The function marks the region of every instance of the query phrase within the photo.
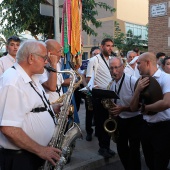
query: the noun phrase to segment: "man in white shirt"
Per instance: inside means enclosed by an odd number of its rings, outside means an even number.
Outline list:
[[[91,127],[95,124],[94,117],[94,112],[92,106],[93,108],[92,103],[92,96],[91,98],[90,93],[87,93],[85,96],[85,101],[86,115],[85,126],[87,135],[86,138],[87,141],[92,141],[93,128]],[[101,51],[99,47],[94,46],[94,47],[91,48],[90,55],[90,59],[88,59],[88,61],[93,57],[101,53]],[[84,87],[88,86],[88,84],[86,80],[86,70],[88,69],[84,69],[82,74],[81,74],[83,79],[82,84],[83,82]]]
[[[146,163],[149,169],[154,170],[166,170],[169,162],[170,148],[170,91],[170,75],[164,72],[157,68],[157,64],[156,57],[153,53],[149,52],[147,52],[140,55],[137,62],[139,71],[141,75],[148,75],[154,77],[158,82],[162,90],[163,95],[163,99],[156,102],[152,104],[143,105],[141,109],[141,111],[143,114],[143,120],[144,118],[142,129],[142,134],[141,139],[143,151],[145,158]],[[135,91],[133,98],[130,105],[132,110],[134,111],[138,110],[139,104],[139,96],[143,89],[149,85],[149,79],[150,78],[146,77],[144,78],[139,80],[138,84]],[[149,114],[149,112],[157,112],[156,114],[152,115]]]
[[[111,59],[110,55],[111,56],[113,49],[114,44],[113,40],[109,38],[106,38],[102,40],[101,45],[101,54],[99,54],[90,59],[88,64],[86,76],[87,80],[93,81],[94,80],[93,84],[98,86],[98,88],[107,89],[107,87],[112,79],[109,68],[109,60]],[[96,128],[96,133],[98,138],[99,144],[99,151],[98,149],[99,154],[103,156],[105,158],[109,158],[115,155],[115,152],[111,150],[110,149],[110,136],[104,129],[103,125],[106,119],[108,119],[109,115],[108,112],[103,106],[101,102],[101,99],[96,99],[96,97],[93,101],[94,116]]]
[[[117,131],[118,137],[116,137],[117,150],[121,161],[123,165],[125,170],[141,170],[140,153],[140,130],[142,122],[142,116],[139,111],[133,112],[131,112],[130,105],[134,91],[134,87],[137,79],[133,76],[124,73],[124,65],[122,59],[117,57],[113,57],[110,61],[110,70],[113,77],[113,81],[110,85],[110,90],[115,91],[119,97],[121,99],[113,100],[114,104],[115,105],[111,108],[110,113],[111,114],[115,115],[115,116],[117,123]]]
[[[133,60],[136,56],[137,58],[137,56],[136,52],[132,51],[128,51],[127,56],[127,62],[126,66],[124,70],[125,73],[136,77],[137,78],[141,77],[140,76],[139,71],[138,72],[136,61],[137,61],[136,59],[133,63]]]
[[[48,39],[45,43],[47,45],[47,49],[49,56],[50,58],[51,56],[50,66],[56,70],[56,72],[50,71],[49,71],[45,69],[43,74],[39,76],[40,82],[45,89],[47,93],[48,95],[49,93],[49,99],[50,103],[54,103],[59,97],[63,95],[63,91],[61,86],[68,86],[70,82],[70,79],[63,80],[63,77],[61,73],[56,73],[59,71],[61,71],[61,67],[62,63],[61,59],[62,53],[62,47],[57,41],[52,39]]]
[[[8,53],[7,55],[0,58],[0,75],[2,75],[8,68],[12,67],[15,62],[16,54],[20,45],[21,40],[16,36],[12,36],[8,38],[7,42],[6,49]]]
[[[40,41],[31,40],[23,43],[20,47],[17,53],[17,61],[14,66],[8,69],[0,78],[0,92],[1,96],[0,101],[1,105],[0,106],[0,170],[33,170],[38,169],[39,166],[43,164],[43,159],[49,161],[55,166],[55,161],[59,160],[61,151],[56,148],[47,146],[51,139],[54,132],[56,122],[55,117],[54,111],[56,112],[60,111],[58,105],[54,105],[52,108],[48,101],[48,97],[45,93],[43,88],[39,82],[39,80],[35,74],[43,74],[45,64],[47,64],[47,58],[48,60],[46,45]]]

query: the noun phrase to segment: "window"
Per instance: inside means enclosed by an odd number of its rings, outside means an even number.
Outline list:
[[[88,52],[84,52],[82,56],[82,60],[87,60],[88,58]]]
[[[126,29],[125,27],[126,31],[126,35],[130,29],[132,33],[132,34],[136,36],[141,36],[141,40],[146,40],[147,38],[147,33],[148,35],[147,31],[147,27],[145,26],[135,24],[127,23],[125,25]],[[130,38],[128,34],[127,36],[129,38]]]

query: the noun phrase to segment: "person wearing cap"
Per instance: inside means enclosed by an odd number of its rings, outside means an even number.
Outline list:
[[[114,104],[111,108],[109,113],[115,116],[117,123],[117,130],[115,135],[115,139],[117,147],[118,154],[123,165],[125,170],[141,170],[140,149],[140,131],[142,123],[142,116],[140,112],[138,111],[132,112],[130,108],[130,103],[132,99],[132,97],[134,93],[134,88],[137,80],[134,76],[124,73],[124,65],[122,59],[118,57],[114,57],[109,61],[110,71],[113,77],[113,81],[110,84],[110,90],[114,91],[119,97],[119,99],[113,99]]]
[[[140,95],[144,88],[145,88],[149,85],[151,80],[147,77],[143,78],[140,78],[134,93],[130,106],[132,111],[136,111],[140,109],[144,120],[142,124],[141,133],[141,141],[146,164],[150,170],[166,170],[168,166],[169,162],[170,154],[170,101],[170,75],[157,68],[157,63],[155,54],[150,52],[146,52],[139,56],[137,63],[140,75],[146,75],[151,76],[156,79],[159,84],[163,94],[161,97],[161,99],[151,104],[142,104],[142,108],[140,102],[139,104]],[[155,90],[154,95],[152,93],[146,94],[151,96],[158,95],[157,91],[159,90],[155,88],[155,85],[151,88]],[[150,114],[150,112],[156,112],[156,114]]]
[[[136,62],[137,60],[137,56],[136,52],[132,51],[128,51],[127,56],[127,62],[126,66],[124,70],[125,73],[131,75],[136,76],[134,77],[139,78],[140,76],[139,71],[138,71]]]
[[[0,75],[2,75],[8,68],[12,67],[15,62],[16,54],[20,45],[21,40],[20,39],[20,38],[16,36],[12,36],[8,38],[6,46],[7,53],[8,54],[0,58]]]

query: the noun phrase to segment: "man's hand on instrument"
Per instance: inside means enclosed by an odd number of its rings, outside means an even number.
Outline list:
[[[142,78],[142,76],[139,80],[139,81],[135,90],[135,91],[139,92],[139,93],[143,91],[143,89],[149,85],[149,77]]]
[[[109,113],[115,116],[117,116],[123,111],[123,107],[115,104],[113,105],[115,106],[109,109]]]
[[[47,147],[49,146],[45,147],[42,147],[39,151],[38,156],[45,160],[47,160],[52,164],[55,166],[57,161],[59,161],[61,152],[62,151],[58,149],[53,147]]]
[[[63,105],[63,103],[54,103],[56,104],[52,104],[53,109],[56,114],[58,115],[60,111],[60,109]]]

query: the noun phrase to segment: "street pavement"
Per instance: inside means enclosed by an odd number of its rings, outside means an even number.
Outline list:
[[[75,148],[73,151],[70,163],[66,164],[64,168],[64,170],[94,170],[103,166],[114,163],[119,162],[120,162],[117,154],[113,157],[109,159],[105,160],[103,157],[98,154],[98,148],[99,150],[98,142],[97,138],[96,138],[93,133],[93,137],[92,141],[86,141],[85,120],[85,108],[84,104],[81,104],[79,112],[80,126],[83,135],[83,139],[77,139]],[[115,151],[117,153],[116,147],[115,142],[114,144],[112,140],[111,142],[111,149]],[[118,166],[122,168],[120,169],[116,169],[112,168],[112,170],[123,170],[122,165],[119,163],[120,165]]]
[[[101,156],[98,153],[99,145],[98,147],[98,142],[97,138],[96,138],[93,133],[93,137],[92,141],[86,141],[85,120],[85,108],[84,104],[81,104],[79,112],[80,126],[83,135],[83,139],[77,139],[75,148],[73,151],[70,163],[69,163],[64,166],[64,170],[124,170],[124,169],[120,161],[119,157],[117,153],[116,145],[112,140],[111,142],[111,146],[110,148],[116,152],[116,155],[115,156],[111,158],[106,160]],[[148,170],[148,169],[145,164],[144,157],[141,150],[142,169],[143,170]],[[170,163],[168,167],[170,170]]]

